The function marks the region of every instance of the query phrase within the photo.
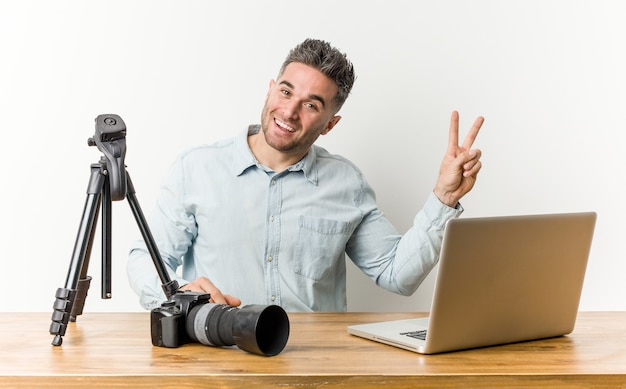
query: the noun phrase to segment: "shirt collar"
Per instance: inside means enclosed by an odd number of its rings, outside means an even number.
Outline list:
[[[248,136],[259,132],[261,127],[259,124],[248,126],[247,130],[242,132],[235,138],[234,145],[234,150],[233,173],[238,176],[244,174],[244,172],[250,168],[255,167],[262,169],[261,164],[257,161],[249,147],[247,140]],[[318,174],[316,165],[317,157],[317,146],[313,145],[305,156],[301,160],[286,169],[291,172],[302,171],[307,180],[317,186],[318,180]]]

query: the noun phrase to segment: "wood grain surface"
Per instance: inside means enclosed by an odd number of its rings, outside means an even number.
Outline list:
[[[574,332],[567,336],[521,343],[434,355],[422,355],[352,336],[347,333],[347,325],[377,321],[401,319],[426,315],[401,313],[290,313],[291,334],[285,349],[278,356],[268,357],[248,353],[236,347],[217,348],[194,343],[175,348],[153,347],[150,338],[150,319],[147,313],[86,313],[69,325],[61,347],[51,346],[53,336],[48,333],[51,313],[0,313],[0,387],[213,387],[279,387],[283,388],[334,387],[483,387],[487,386],[518,387],[595,387],[626,388],[626,312],[583,312],[579,314]]]

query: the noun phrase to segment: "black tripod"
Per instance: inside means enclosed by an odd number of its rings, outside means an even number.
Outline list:
[[[111,215],[112,201],[122,200],[126,197],[163,285],[162,286],[167,298],[173,295],[179,287],[177,282],[170,279],[136,197],[134,188],[124,166],[126,126],[118,115],[109,114],[96,117],[96,131],[94,137],[88,139],[88,146],[96,146],[104,154],[97,164],[91,164],[91,174],[87,191],[87,197],[76,240],[65,286],[57,289],[50,328],[50,334],[55,335],[52,344],[56,346],[61,345],[69,321],[76,321],[76,317],[82,313],[91,279],[87,272],[100,206],[102,210],[102,287],[101,298],[106,299],[111,298]]]

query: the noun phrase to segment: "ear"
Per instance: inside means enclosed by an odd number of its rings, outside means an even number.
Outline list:
[[[266,97],[269,97],[270,93],[272,89],[275,84],[275,80],[271,79],[269,83],[268,91],[267,92]]]
[[[321,135],[325,135],[332,130],[335,125],[339,122],[342,117],[340,116],[335,116],[331,118],[327,124],[325,129],[321,132]]]

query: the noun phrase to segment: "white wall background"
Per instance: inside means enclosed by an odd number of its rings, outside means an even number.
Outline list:
[[[93,119],[100,113],[118,113],[128,125],[126,162],[145,214],[151,212],[163,173],[177,154],[185,148],[231,136],[258,119],[269,80],[274,77],[287,51],[306,37],[324,38],[348,53],[357,68],[358,79],[338,127],[319,142],[333,152],[343,154],[359,165],[377,190],[380,206],[401,231],[406,230],[433,186],[446,144],[449,114],[454,109],[460,110],[462,136],[478,114],[487,118],[475,146],[482,148],[484,167],[475,190],[463,200],[467,216],[477,216],[594,210],[599,216],[580,310],[626,310],[625,255],[626,210],[623,205],[625,170],[626,56],[624,50],[626,2],[601,0],[347,1],[322,0],[312,3],[277,0],[255,1],[64,1],[0,0],[0,213],[1,311],[51,311],[55,289],[64,286],[88,184],[90,164],[98,161],[100,153],[85,142],[94,132]],[[100,300],[99,235],[96,240],[89,273],[94,277],[85,311],[132,311],[141,309],[127,283],[125,268],[127,246],[140,235],[126,201],[113,203],[113,300]],[[349,309],[386,311],[429,310],[434,272],[413,297],[397,297],[379,289],[352,267],[349,277]]]

